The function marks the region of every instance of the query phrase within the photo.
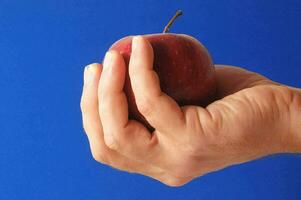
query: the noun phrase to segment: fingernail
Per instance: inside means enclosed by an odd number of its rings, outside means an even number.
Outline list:
[[[113,52],[110,51],[106,52],[106,53],[104,61],[103,66],[104,71],[108,71],[112,66],[111,65],[113,58],[114,54],[113,56]]]
[[[132,40],[132,50],[135,51],[133,50],[137,49],[138,46],[140,41],[141,41],[142,37],[142,36],[137,35],[139,36],[134,36]]]
[[[85,67],[84,76],[84,83],[86,84],[90,84],[92,81],[95,75],[96,69],[97,71],[97,66],[96,66],[92,64],[90,65],[89,65]]]

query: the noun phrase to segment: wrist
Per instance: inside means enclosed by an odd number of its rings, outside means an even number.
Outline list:
[[[289,128],[289,131],[288,136],[289,134],[288,140],[286,143],[286,152],[293,153],[301,153],[301,90],[299,89],[294,88],[290,88],[292,91],[292,100],[290,105],[289,106],[290,116],[288,124]]]

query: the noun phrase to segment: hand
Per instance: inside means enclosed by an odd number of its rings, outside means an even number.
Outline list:
[[[224,168],[231,165],[248,161],[274,153],[300,151],[301,136],[296,134],[296,126],[301,127],[296,117],[296,110],[300,111],[301,97],[299,90],[279,85],[259,75],[240,68],[227,66],[216,66],[219,99],[205,108],[194,106],[179,107],[175,101],[160,90],[159,80],[153,69],[153,53],[151,45],[140,36],[133,39],[133,49],[129,69],[130,80],[139,110],[156,130],[152,134],[139,122],[128,119],[128,109],[126,97],[123,91],[126,68],[123,58],[119,53],[112,51],[106,54],[103,66],[99,64],[92,64],[85,68],[83,93],[81,103],[83,124],[89,140],[92,153],[95,159],[100,162],[121,170],[145,175],[151,177],[171,186],[179,186],[207,173]]]

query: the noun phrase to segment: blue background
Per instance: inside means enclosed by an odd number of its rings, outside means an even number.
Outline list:
[[[114,41],[126,35],[160,32],[178,7],[185,13],[171,28],[172,32],[191,34],[203,42],[212,54],[215,63],[238,65],[260,73],[276,81],[301,88],[301,55],[301,0],[221,0],[183,1],[177,0],[161,1],[73,0],[54,0],[34,1],[0,0],[0,153],[0,200],[28,199],[32,200],[77,199],[194,199],[245,199],[271,199],[275,200],[290,199],[294,200],[301,199],[301,157],[294,155],[277,155],[233,167],[204,176],[180,188],[170,188],[158,182],[142,176],[128,174],[97,163],[92,159],[86,138],[83,132],[79,105],[82,85],[82,73],[85,65],[92,62],[100,62],[105,52]]]

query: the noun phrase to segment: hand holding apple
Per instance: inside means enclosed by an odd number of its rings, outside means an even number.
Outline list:
[[[142,36],[133,38],[132,49],[128,68],[122,54],[115,50],[110,51],[106,54],[103,66],[99,64],[92,64],[85,68],[83,93],[81,103],[83,122],[84,128],[87,134],[93,156],[97,161],[125,171],[142,174],[151,177],[171,186],[179,186],[207,173],[235,164],[249,161],[270,154],[282,152],[301,152],[301,137],[298,112],[301,104],[301,93],[299,89],[293,89],[277,84],[257,74],[236,67],[220,66],[215,67],[218,100],[205,107],[188,105],[180,106],[176,101],[161,90],[160,81],[154,67],[154,54],[152,44]],[[129,118],[128,98],[124,90],[127,74],[127,69],[137,109],[156,130],[152,133],[142,124]]]

